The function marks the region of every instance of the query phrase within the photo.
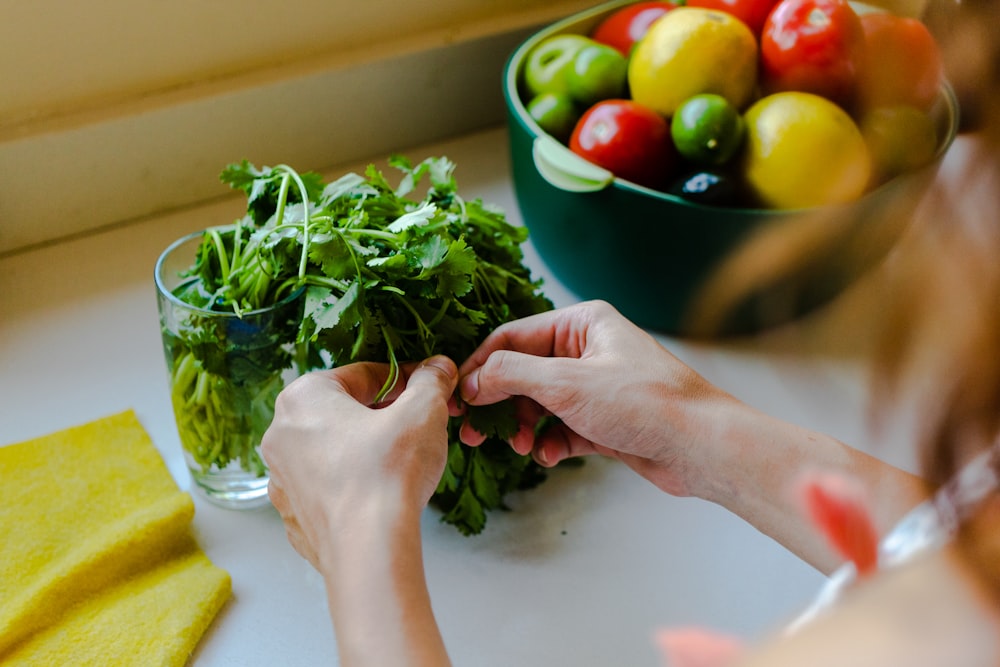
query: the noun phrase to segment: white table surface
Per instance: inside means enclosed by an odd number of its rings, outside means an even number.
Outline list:
[[[807,602],[823,577],[721,508],[697,500],[672,498],[613,461],[591,459],[583,468],[556,471],[542,487],[509,498],[514,512],[491,514],[484,534],[464,538],[428,509],[424,523],[425,560],[436,613],[455,664],[481,667],[523,665],[659,665],[659,657],[649,639],[656,627],[698,623],[753,639],[776,629]],[[190,487],[170,409],[152,278],[155,257],[171,241],[188,232],[237,218],[244,201],[233,198],[193,210],[177,212],[0,259],[0,444],[9,444],[133,408],[184,490]],[[661,337],[662,343],[710,380],[757,407],[908,465],[897,435],[872,436],[865,423],[866,314],[877,312],[878,275],[863,281],[829,308],[804,322],[752,340],[712,344]],[[273,509],[240,512],[215,508],[196,495],[194,530],[211,560],[232,574],[234,594],[199,647],[192,664],[200,666],[310,665],[336,664],[335,641],[327,614],[321,579],[287,544],[281,522]],[[414,159],[445,154],[456,162],[460,193],[502,206],[511,221],[520,221],[510,182],[505,129],[500,128],[402,152]],[[552,277],[528,243],[527,264],[546,281],[545,292],[560,306],[578,300]],[[364,167],[348,164],[330,175]]]

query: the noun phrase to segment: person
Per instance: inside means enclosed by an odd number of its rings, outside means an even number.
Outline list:
[[[1000,10],[992,0],[970,0],[947,8],[948,34],[961,36],[943,47],[952,84],[977,112],[965,169],[929,194],[891,276],[893,301],[884,314],[884,343],[877,356],[877,407],[885,407],[908,386],[920,388],[919,447],[925,475],[917,477],[829,437],[763,414],[710,383],[605,302],[584,302],[498,327],[462,365],[440,356],[403,366],[403,378],[380,406],[371,404],[389,373],[387,365],[362,363],[304,375],[283,390],[261,449],[271,472],[269,495],[284,520],[290,542],[323,576],[343,665],[450,665],[432,609],[423,569],[420,518],[447,461],[447,420],[461,415],[460,403],[487,404],[512,396],[522,425],[509,444],[548,467],[575,456],[598,455],[615,458],[670,495],[699,497],[727,508],[825,573],[843,572],[844,560],[784,492],[808,468],[855,481],[867,497],[866,520],[879,539],[899,535],[900,523],[914,508],[955,509],[937,544],[855,582],[816,617],[759,645],[728,653],[726,664],[751,666],[1000,665],[1000,395],[1000,155],[1000,46],[990,33]],[[550,413],[560,421],[536,437],[533,424]],[[472,447],[484,439],[466,424],[460,435]]]

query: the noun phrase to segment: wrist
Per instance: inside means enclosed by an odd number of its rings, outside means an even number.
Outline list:
[[[748,439],[743,431],[754,421],[745,414],[750,408],[722,391],[710,393],[695,393],[680,399],[672,397],[666,401],[659,423],[667,427],[661,433],[660,456],[653,458],[653,472],[646,476],[664,491],[677,496],[690,496],[725,505],[724,499],[732,490],[733,483],[740,483],[740,470],[746,465],[740,443]]]
[[[784,504],[784,491],[796,475],[815,459],[810,454],[824,449],[827,445],[816,440],[835,442],[830,438],[774,418],[734,399],[723,409],[718,411],[705,452],[696,490],[698,497],[720,505],[739,514],[745,514],[747,504],[778,502]]]
[[[363,557],[358,555],[370,550],[388,548],[404,536],[415,531],[419,536],[420,509],[413,509],[403,502],[401,494],[396,486],[390,483],[382,483],[378,491],[359,494],[345,493],[338,495],[336,503],[324,509],[321,525],[323,534],[318,537],[318,552],[322,573],[334,575]]]

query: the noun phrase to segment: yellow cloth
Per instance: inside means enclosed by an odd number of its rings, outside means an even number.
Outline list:
[[[39,667],[99,665],[183,666],[232,592],[229,574],[214,565],[194,541],[189,527],[195,511],[191,496],[179,490],[155,447],[133,412],[129,411],[22,443],[0,447],[0,664]]]

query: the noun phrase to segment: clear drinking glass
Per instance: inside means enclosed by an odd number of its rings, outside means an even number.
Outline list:
[[[284,385],[300,373],[300,349],[295,342],[304,304],[301,290],[269,307],[240,314],[192,305],[186,301],[206,302],[198,277],[185,277],[183,273],[193,265],[204,234],[200,232],[178,239],[163,252],[156,263],[154,276],[157,292],[160,322],[174,415],[184,455],[196,488],[216,505],[243,510],[267,504],[268,473],[260,453],[261,437],[273,418],[274,400]]]

